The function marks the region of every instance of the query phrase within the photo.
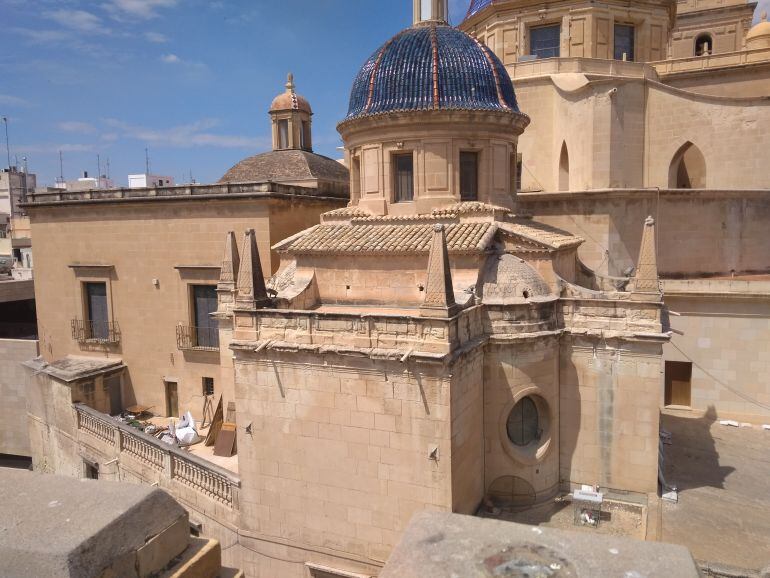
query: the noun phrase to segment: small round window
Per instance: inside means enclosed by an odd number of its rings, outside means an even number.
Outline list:
[[[540,418],[537,407],[534,401],[531,397],[524,397],[514,406],[509,415],[507,421],[507,434],[511,442],[518,446],[526,446],[532,442],[540,439]]]

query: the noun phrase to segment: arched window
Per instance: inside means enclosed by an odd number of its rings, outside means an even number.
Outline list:
[[[566,143],[564,141],[561,151],[559,166],[559,191],[570,191],[570,176],[569,155]]]
[[[530,397],[524,397],[514,406],[508,417],[506,427],[508,436],[511,442],[518,446],[526,446],[532,442],[540,439],[540,418],[538,410],[534,400]]]
[[[695,43],[695,56],[704,56],[709,55],[713,53],[713,39],[711,35],[707,33],[704,33],[697,36]]]
[[[677,152],[672,159],[669,171],[669,187],[679,189],[699,189],[706,188],[706,163],[705,158],[699,148],[691,142],[687,141]]]

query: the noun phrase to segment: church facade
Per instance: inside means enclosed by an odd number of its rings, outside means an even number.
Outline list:
[[[352,83],[348,114],[339,124],[347,166],[313,153],[309,101],[296,94],[292,77],[270,108],[275,150],[239,162],[174,220],[189,218],[205,236],[206,261],[192,241],[174,264],[155,254],[151,263],[119,261],[118,245],[94,246],[99,227],[66,216],[84,208],[98,218],[100,227],[177,201],[139,199],[35,198],[29,207],[40,260],[55,246],[53,227],[78,225],[82,239],[64,255],[50,251],[37,283],[42,357],[29,364],[32,400],[29,404],[35,468],[79,477],[85,462],[100,465],[100,477],[159,485],[170,492],[222,543],[226,564],[243,568],[250,577],[376,576],[414,513],[425,509],[484,515],[536,507],[583,483],[629,497],[653,512],[658,489],[659,411],[765,420],[770,416],[770,241],[765,230],[768,219],[770,24],[750,27],[753,2],[474,0],[458,29],[447,25],[447,0],[414,0],[414,24],[388,40],[365,61]],[[237,429],[237,471],[159,444],[110,421],[111,403],[156,405],[155,414],[171,415],[164,388],[167,377],[188,385],[191,400],[201,385],[200,368],[216,368],[218,391],[234,402]],[[169,358],[160,337],[189,317],[189,285],[206,285],[217,348],[181,347]],[[83,311],[84,284],[107,283],[110,315],[122,311],[120,340],[96,345],[69,325]],[[141,318],[131,319],[120,288],[147,277]],[[140,357],[148,348],[146,320],[171,315],[157,339],[164,359]],[[84,398],[82,385],[119,373],[118,395],[104,385],[97,400]],[[153,197],[194,196],[180,189],[145,194]],[[60,292],[51,291],[66,273],[75,281]],[[115,229],[114,238],[134,242],[129,230]],[[212,206],[225,210],[224,218],[209,221]],[[151,267],[166,267],[166,276],[149,275]]]

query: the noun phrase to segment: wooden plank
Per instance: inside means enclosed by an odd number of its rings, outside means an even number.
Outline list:
[[[223,423],[223,402],[221,394],[213,419],[213,420],[206,437],[204,444],[206,446],[211,446],[215,444],[218,435]]]
[[[224,422],[222,425],[218,435],[214,451],[214,456],[227,457],[231,457],[236,452],[236,425],[233,423]]]

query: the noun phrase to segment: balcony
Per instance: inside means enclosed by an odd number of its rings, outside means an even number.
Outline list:
[[[177,325],[176,329],[177,341],[177,346],[180,351],[219,351],[219,331],[217,327],[202,327]]]
[[[103,454],[100,459],[106,462],[115,458],[122,466],[136,472],[144,472],[144,477],[157,480],[155,484],[167,490],[176,497],[182,495],[182,488],[188,488],[200,495],[231,510],[237,510],[240,478],[232,472],[175,446],[169,445],[126,424],[114,420],[107,415],[81,404],[74,404],[77,422],[77,430],[90,438],[89,448],[98,449]]]
[[[72,338],[79,343],[88,343],[115,344],[120,342],[121,335],[119,326],[116,321],[93,321],[77,319],[71,320]]]

